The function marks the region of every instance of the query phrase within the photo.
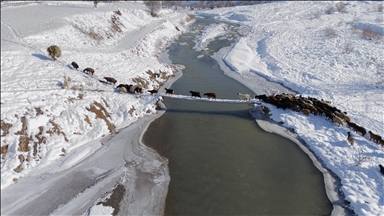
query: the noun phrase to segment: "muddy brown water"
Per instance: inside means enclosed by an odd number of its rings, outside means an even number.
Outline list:
[[[165,209],[165,215],[313,215],[330,215],[332,211],[332,205],[326,194],[323,175],[315,166],[309,157],[293,142],[280,136],[263,131],[257,124],[249,112],[253,106],[242,104],[213,103],[166,98],[164,102],[168,110],[159,118],[152,122],[143,137],[143,142],[169,160],[169,169],[171,180],[169,186]],[[169,49],[169,58],[175,64],[180,64],[185,66],[182,77],[171,85],[177,94],[189,95],[189,91],[200,91],[202,96],[206,92],[215,92],[218,98],[237,99],[237,92],[253,94],[249,89],[231,78],[225,76],[213,59],[208,56],[234,41],[221,38],[217,39],[208,46],[209,50],[196,52],[193,48],[193,40],[205,26],[212,24],[212,20],[198,19],[192,27],[192,31],[181,36]],[[234,38],[239,37],[237,27],[232,26],[228,38]],[[201,54],[205,57],[198,58]]]

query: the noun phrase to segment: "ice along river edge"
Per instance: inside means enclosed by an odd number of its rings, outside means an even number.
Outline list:
[[[344,196],[339,189],[341,186],[340,179],[336,175],[326,168],[323,164],[310,149],[310,148],[304,141],[299,138],[297,134],[280,125],[274,121],[261,114],[260,107],[255,107],[253,111],[251,110],[253,116],[259,127],[268,132],[277,134],[290,140],[297,144],[310,158],[315,166],[323,173],[326,193],[333,205],[332,215],[347,215],[351,214],[344,208]],[[286,88],[282,83],[275,83],[266,79],[265,77],[250,72],[248,79],[245,79],[241,74],[237,73],[228,66],[223,59],[226,54],[231,50],[234,44],[232,46],[223,48],[211,56],[219,65],[220,69],[224,72],[225,75],[230,77],[246,86],[256,94],[266,94],[266,92],[262,92],[262,90],[256,87],[252,82],[267,83],[282,86]]]

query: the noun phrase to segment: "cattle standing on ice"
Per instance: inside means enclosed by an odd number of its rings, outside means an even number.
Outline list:
[[[214,93],[204,93],[204,96],[207,96],[207,98],[211,98],[216,99],[216,94]]]
[[[76,62],[72,62],[71,64],[74,69],[78,70],[79,67],[77,63]]]
[[[86,68],[82,71],[85,72],[92,75],[92,77],[94,73],[94,69],[92,68]]]
[[[167,94],[174,94],[174,90],[173,89],[169,89],[165,88]]]
[[[147,91],[151,93],[151,95],[158,93],[158,90],[154,89],[153,90],[149,90]]]
[[[245,94],[237,93],[238,97],[239,95],[240,100],[251,100],[251,98],[249,94]]]
[[[197,97],[201,98],[200,93],[201,92],[189,91],[190,92],[192,97]]]

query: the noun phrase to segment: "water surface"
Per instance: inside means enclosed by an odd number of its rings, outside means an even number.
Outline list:
[[[325,190],[323,175],[314,165],[309,157],[293,142],[277,135],[266,132],[259,128],[249,112],[252,107],[245,104],[233,104],[190,101],[167,98],[163,101],[168,109],[164,114],[150,125],[143,138],[144,144],[158,151],[160,155],[169,159],[169,167],[171,180],[166,201],[165,214],[194,215],[232,215],[236,214],[259,215],[331,215],[332,205],[327,196]],[[169,58],[175,64],[184,64],[183,76],[171,86],[177,94],[188,95],[190,90],[200,91],[202,96],[204,92],[215,92],[218,98],[237,99],[237,92],[253,94],[248,88],[223,74],[214,60],[208,56],[232,42],[227,40],[216,40],[209,45],[209,50],[197,52],[191,48],[195,45],[192,41],[200,30],[212,21],[199,19],[192,27],[196,30],[180,37],[169,49]],[[234,38],[239,37],[238,33],[232,33]]]

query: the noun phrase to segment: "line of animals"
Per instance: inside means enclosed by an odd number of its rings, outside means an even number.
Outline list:
[[[367,132],[365,128],[352,122],[350,117],[347,114],[347,112],[343,112],[331,104],[330,101],[321,100],[311,97],[302,97],[301,95],[297,97],[296,95],[284,93],[272,96],[260,95],[255,95],[254,99],[258,99],[275,106],[279,109],[282,108],[283,110],[290,109],[297,112],[301,112],[308,116],[311,113],[316,116],[318,115],[322,116],[324,114],[326,118],[331,120],[339,126],[344,125],[344,121],[347,125],[347,127],[364,136]],[[124,93],[130,92],[131,93],[143,93],[143,89],[137,85],[127,84],[121,84],[115,87]],[[384,146],[384,141],[382,137],[369,130],[370,140],[378,144]],[[237,93],[241,101],[242,100],[251,100],[251,96],[248,94]],[[116,84],[117,80],[111,77],[102,77],[108,82],[114,85]],[[88,67],[83,70],[83,72],[93,76],[94,73],[94,69]],[[211,99],[217,99],[216,94],[212,92],[202,94]],[[354,145],[354,140],[349,131],[347,140],[350,145]],[[201,98],[200,92],[193,91],[189,91],[192,97],[197,97]],[[74,69],[78,70],[80,66],[75,62],[70,63]],[[165,93],[170,94],[174,94],[174,90],[172,89],[165,88]],[[264,107],[262,111],[267,115],[270,115],[268,107]],[[158,93],[158,90],[154,89],[146,91],[152,94]]]
[[[251,100],[251,98],[249,94],[247,94],[237,93],[238,97],[239,95],[240,100]],[[215,93],[211,92],[207,92],[209,93],[204,93],[203,95],[210,99],[215,99],[217,98]],[[191,97],[197,97],[201,98],[200,92],[193,91],[189,91],[189,92],[191,95]],[[173,89],[169,89],[165,88],[167,94],[174,94],[174,90]]]
[[[338,125],[338,126],[343,125],[346,123],[347,127],[351,129],[357,133],[360,133],[363,137],[368,131],[363,127],[356,124],[352,122],[350,117],[347,114],[347,112],[343,112],[334,106],[332,105],[330,101],[321,100],[311,97],[306,98],[301,96],[297,96],[290,94],[283,93],[283,94],[274,95],[274,96],[259,95],[255,95],[255,98],[275,106],[279,109],[289,109],[297,112],[301,112],[308,116],[310,113],[321,116],[325,115],[326,119],[329,119]],[[382,137],[376,134],[369,130],[370,140],[384,147],[384,141]],[[354,140],[349,131],[347,140],[350,145],[354,145]],[[270,112],[267,110],[263,110],[264,114],[268,114]]]
[[[137,85],[121,84],[116,87],[116,88],[120,90],[121,92],[126,93],[128,92],[133,93],[143,93],[143,89]],[[118,82],[117,81],[115,78],[111,77],[103,77],[106,81],[107,82],[114,85]],[[88,74],[89,75],[93,76],[93,75],[95,71],[93,68],[88,67],[84,69],[83,72]],[[72,62],[71,65],[74,69],[79,70],[79,67],[77,63],[76,62]],[[151,90],[147,92],[149,92],[152,94],[157,93],[157,90]],[[105,82],[101,80],[100,80],[100,82]]]

